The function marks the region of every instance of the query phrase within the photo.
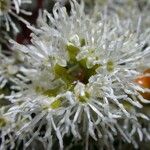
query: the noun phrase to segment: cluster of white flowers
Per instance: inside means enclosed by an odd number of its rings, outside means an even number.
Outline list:
[[[41,143],[44,149],[48,150],[55,148],[54,143],[59,142],[59,149],[66,149],[64,139],[68,136],[72,137],[73,141],[77,141],[81,140],[86,150],[90,147],[90,141],[92,138],[101,149],[114,149],[114,143],[116,140],[131,144],[137,149],[141,141],[150,141],[150,118],[142,112],[143,104],[148,105],[150,102],[139,93],[150,92],[150,89],[142,87],[134,81],[145,69],[144,63],[148,63],[150,55],[150,47],[146,46],[150,39],[150,31],[147,27],[142,33],[139,27],[141,23],[141,18],[136,22],[137,27],[132,28],[133,24],[125,19],[122,22],[116,12],[109,16],[107,12],[97,12],[95,17],[95,10],[93,15],[85,13],[84,2],[79,3],[74,0],[70,2],[71,8],[70,14],[68,14],[66,8],[57,3],[54,6],[52,14],[45,10],[38,16],[38,28],[28,24],[28,28],[32,30],[31,39],[31,44],[25,45],[19,44],[13,40],[10,40],[14,47],[14,51],[20,54],[23,59],[17,61],[15,56],[11,58],[4,55],[0,55],[0,89],[7,88],[6,84],[11,82],[10,88],[11,90],[10,95],[6,95],[0,93],[0,97],[8,99],[12,105],[0,108],[0,123],[1,149],[14,148],[19,148],[21,146],[25,149],[29,147],[35,148],[33,142]],[[20,1],[14,5],[18,14]]]

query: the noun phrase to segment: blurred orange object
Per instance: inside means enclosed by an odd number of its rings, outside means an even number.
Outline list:
[[[137,77],[134,81],[140,85],[141,87],[145,88],[149,88],[150,90],[150,76],[146,76],[146,74],[150,74],[150,69],[146,69],[148,70],[145,70],[142,76]],[[141,93],[141,94],[143,97],[144,98],[148,100],[150,100],[150,93],[148,92],[144,92],[146,93]]]

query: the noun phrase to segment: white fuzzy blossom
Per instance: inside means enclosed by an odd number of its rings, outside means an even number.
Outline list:
[[[31,0],[0,0],[0,22],[1,20],[0,24],[2,27],[3,23],[4,23],[6,27],[6,30],[9,31],[10,31],[10,27],[12,27],[15,32],[18,32],[18,29],[12,18],[12,16],[18,19],[23,22],[28,24],[28,22],[26,20],[19,16],[20,13],[27,15],[31,15],[31,12],[29,12],[25,10],[22,7],[21,9],[22,5],[26,4],[30,4],[31,2]]]
[[[14,53],[13,55],[9,52],[7,55],[9,54],[11,56],[7,56],[1,52],[0,55],[0,104],[4,103],[3,102],[1,103],[2,100],[1,99],[7,98],[7,97],[12,91],[16,90],[20,90],[20,86],[17,86],[17,84],[18,82],[24,80],[22,81],[27,81],[26,77],[23,76],[21,72],[23,57],[20,53]]]
[[[75,139],[82,139],[85,144],[85,149],[88,149],[89,139],[91,137],[102,146],[112,149],[117,135],[119,135],[120,139],[126,142],[131,143],[137,148],[138,146],[138,141],[146,140],[150,140],[149,128],[143,127],[141,123],[144,119],[146,126],[149,122],[149,118],[145,115],[137,111],[143,107],[141,103],[150,103],[141,96],[140,92],[150,92],[148,88],[143,88],[134,82],[135,78],[142,73],[141,65],[145,62],[144,58],[150,56],[150,47],[142,49],[149,39],[149,32],[147,29],[144,33],[132,32],[126,23],[120,24],[118,17],[111,18],[105,14],[99,14],[100,19],[92,18],[88,15],[84,13],[84,7],[83,2],[79,5],[75,0],[71,3],[71,11],[69,16],[65,8],[56,3],[53,10],[53,15],[45,11],[41,15],[38,20],[39,28],[28,26],[33,32],[31,35],[31,45],[21,45],[13,41],[15,49],[22,51],[25,55],[25,65],[21,70],[22,74],[29,80],[20,80],[16,81],[16,85],[20,88],[19,92],[12,93],[9,99],[13,105],[4,115],[7,117],[14,118],[16,123],[12,128],[15,140],[23,141],[25,149],[35,140],[42,142],[44,149],[51,149],[55,140],[59,141],[60,149],[64,149],[63,138],[71,133]],[[7,143],[3,141],[2,146],[7,148]]]

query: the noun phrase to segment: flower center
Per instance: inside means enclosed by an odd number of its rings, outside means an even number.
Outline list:
[[[36,92],[41,93],[49,97],[56,97],[58,94],[66,92],[68,90],[73,92],[77,82],[78,81],[84,84],[88,84],[89,79],[92,75],[96,74],[96,69],[100,66],[98,65],[93,65],[93,67],[89,68],[88,68],[86,64],[87,62],[87,58],[85,58],[81,60],[77,60],[77,58],[76,57],[80,50],[80,49],[71,43],[70,42],[67,46],[66,44],[66,49],[68,53],[69,57],[69,59],[66,66],[65,67],[58,64],[55,64],[53,68],[53,73],[54,71],[55,78],[52,82],[52,84],[57,81],[57,86],[51,89],[46,89],[42,87],[36,87]],[[61,106],[62,101],[59,99],[52,103],[50,107],[53,109],[55,109]],[[86,102],[89,96],[87,92],[84,96],[80,96],[78,97],[79,101],[83,103]],[[85,41],[83,39],[81,42],[81,46],[83,46],[85,45]]]
[[[6,126],[7,122],[5,119],[6,118],[0,117],[0,127],[2,127]]]
[[[89,79],[92,75],[96,74],[96,69],[97,69],[99,65],[94,65],[92,68],[88,69],[86,63],[87,59],[85,58],[81,60],[78,61],[76,58],[77,55],[80,49],[71,43],[69,43],[66,47],[67,50],[69,55],[69,61],[67,63],[66,67],[63,67],[57,64],[55,65],[54,70],[56,78],[60,78],[68,84],[72,84],[75,81],[79,81],[85,84],[87,84]],[[84,43],[84,41],[82,41],[81,45],[85,44]]]
[[[9,10],[10,6],[10,0],[0,0],[0,15],[3,15],[2,11],[3,12],[7,12]]]

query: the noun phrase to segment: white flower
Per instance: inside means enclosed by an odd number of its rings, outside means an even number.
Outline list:
[[[10,25],[17,33],[18,29],[11,17],[12,16],[16,18],[25,23],[29,24],[28,22],[19,16],[17,15],[20,13],[28,15],[31,15],[31,13],[21,8],[22,5],[25,4],[30,4],[31,2],[31,0],[0,0],[0,12],[1,26],[2,26],[4,22],[5,25],[8,32],[10,29]]]
[[[103,9],[103,7],[101,7],[101,3],[103,2],[107,8],[107,11],[108,15],[113,15],[111,14],[117,13],[117,14],[121,20],[121,21],[126,20],[133,23],[132,27],[134,31],[135,29],[136,31],[137,26],[140,30],[144,30],[145,32],[145,29],[149,28],[150,25],[148,19],[149,21],[149,15],[150,1],[148,0],[144,1],[146,0],[135,1],[131,0],[125,0],[121,1],[115,0],[95,0],[97,5],[96,4],[97,9]],[[141,19],[139,23],[140,23],[139,26],[141,27],[138,27],[136,23],[139,18]],[[95,13],[96,15],[96,12]]]
[[[20,72],[22,67],[22,61],[23,61],[21,57],[22,57],[20,53],[15,53],[11,56],[11,53],[9,53],[10,56],[7,56],[1,53],[0,54],[0,99],[7,98],[8,100],[7,95],[8,97],[10,93],[14,90],[20,90],[20,88],[21,87],[17,86],[18,81],[20,83],[22,81],[27,82],[27,80],[25,76]],[[1,104],[4,102],[0,101],[2,102]]]
[[[14,131],[15,133],[15,128],[14,128],[16,123],[14,118],[10,117],[10,115],[5,114],[7,109],[10,107],[1,107],[0,110],[0,130],[1,134],[0,139],[1,137],[1,142],[0,149],[6,149],[8,146],[9,144],[9,148],[13,149],[12,148],[14,147],[15,143],[15,138],[16,138],[13,133]]]
[[[101,19],[99,20],[92,18],[84,13],[84,6],[79,4],[74,0],[71,4],[71,14],[68,15],[65,8],[60,6],[58,3],[54,6],[53,12],[53,16],[46,11],[44,12],[43,17],[39,18],[40,28],[28,27],[33,30],[32,37],[32,45],[21,45],[12,41],[17,49],[25,53],[27,61],[25,67],[20,71],[31,81],[30,83],[22,82],[18,83],[20,91],[11,95],[10,100],[14,105],[8,111],[11,115],[29,118],[27,122],[20,126],[18,130],[17,135],[26,139],[29,133],[29,141],[24,143],[27,147],[34,139],[38,138],[47,149],[51,148],[54,138],[58,138],[61,150],[63,147],[63,137],[68,134],[73,134],[75,139],[83,139],[88,147],[90,137],[99,142],[101,139],[106,145],[114,142],[116,135],[120,135],[120,138],[129,143],[132,142],[136,148],[139,143],[133,138],[137,135],[141,141],[148,137],[138,119],[143,119],[149,121],[149,118],[143,114],[136,112],[136,110],[142,108],[140,101],[147,103],[150,102],[143,98],[139,92],[149,91],[149,89],[143,89],[133,81],[141,72],[140,65],[144,62],[144,58],[150,55],[150,46],[142,51],[143,46],[149,40],[148,32],[139,34],[131,31],[120,24],[116,18],[112,18],[101,15]],[[43,136],[40,135],[43,127],[45,126]],[[148,38],[143,39],[145,36]],[[34,117],[30,117],[34,114]]]

